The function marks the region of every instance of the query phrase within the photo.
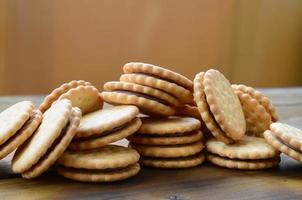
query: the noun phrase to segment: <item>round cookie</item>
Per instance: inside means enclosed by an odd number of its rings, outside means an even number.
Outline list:
[[[281,152],[294,159],[300,162],[302,162],[302,151],[299,149],[297,149],[284,141],[280,138],[276,136],[275,132],[268,130],[264,132],[264,137],[268,143]]]
[[[42,119],[42,113],[38,110],[34,110],[31,116],[30,117],[21,128],[16,133],[0,146],[0,159],[4,158],[5,157],[12,152],[26,141],[34,132],[38,127]]]
[[[101,109],[103,105],[103,101],[99,93],[99,92],[94,86],[90,85],[82,85],[75,88],[70,89],[59,97],[58,100],[65,99],[69,99],[72,103],[72,107],[77,107],[81,109],[83,115],[87,113],[95,111]]]
[[[165,168],[169,169],[174,168],[188,168],[197,166],[203,163],[205,159],[205,157],[202,152],[197,154],[192,156],[187,157],[175,158],[158,158],[146,157],[142,157],[140,161],[142,165],[151,167],[160,168]]]
[[[29,101],[22,101],[11,106],[0,113],[0,145],[4,144],[8,139],[15,135],[17,131],[21,129],[22,127],[30,117],[32,114],[34,107],[33,103]]]
[[[109,182],[122,180],[128,178],[137,174],[140,169],[138,162],[140,157],[138,153],[134,150],[129,148],[124,147],[115,145],[110,145],[93,150],[78,152],[72,152],[66,151],[60,158],[57,162],[59,164],[58,171],[64,177],[79,181],[98,182]]]
[[[75,138],[89,137],[90,136],[96,135],[100,135],[105,132],[121,126],[133,120],[139,113],[139,111],[137,107],[129,105],[125,106],[115,106],[109,107],[105,109],[100,110],[84,115],[81,119],[80,125],[79,126]]]
[[[187,133],[184,134],[160,135],[161,136],[153,135],[138,134],[134,134],[126,138],[130,141],[130,142],[138,144],[155,145],[172,145],[187,144],[197,142],[202,140],[203,136],[202,132],[200,131],[194,131]]]
[[[187,144],[183,145],[178,145],[172,146],[174,145],[164,146],[159,146],[143,145],[135,144],[131,143],[131,147],[138,151],[142,156],[151,157],[170,158],[181,157],[185,157],[193,155],[198,153],[203,149],[204,145],[200,142],[196,142],[196,143]]]
[[[268,129],[269,129],[269,127],[272,122],[271,116],[270,115],[266,110],[257,100],[253,98],[247,93],[242,92],[239,90],[235,90],[235,92],[239,98],[240,101],[242,106],[246,121],[246,129],[247,133],[257,136],[263,137],[263,132]]]
[[[84,150],[98,148],[117,141],[127,137],[137,131],[141,125],[141,120],[138,118],[134,119],[128,123],[127,123],[125,127],[114,129],[110,131],[106,132],[98,136],[87,137],[75,139],[70,143],[69,149],[78,151],[80,150]]]
[[[72,112],[72,108],[71,103],[69,100],[64,99],[56,102],[43,114],[43,118],[41,123],[39,127],[33,135],[28,141],[18,148],[13,158],[12,163],[12,168],[15,173],[23,173],[28,170],[34,165],[39,162],[39,159],[43,157],[47,152],[47,151],[52,145],[59,136],[63,129],[65,127]]]
[[[258,91],[251,87],[246,86],[242,84],[239,85],[233,84],[232,87],[235,91],[240,91],[250,95],[250,96],[258,101],[260,105],[262,105],[271,116],[272,122],[274,122],[278,121],[279,118],[277,112],[275,108],[269,99],[259,91]]]
[[[223,142],[227,144],[235,142],[223,132],[213,117],[208,105],[206,99],[204,92],[203,79],[204,81],[204,72],[200,72],[195,76],[194,81],[194,101],[196,102],[198,110],[199,110],[202,120],[206,126],[209,131],[211,132],[214,137]]]
[[[104,85],[104,90],[107,91],[114,91],[116,90],[121,91],[125,91],[142,94],[143,95],[150,96],[150,99],[153,99],[162,103],[165,104],[173,106],[179,106],[182,104],[176,98],[172,96],[165,92],[156,89],[151,87],[140,85],[133,83],[123,82],[113,81],[111,82],[106,82]]]
[[[22,173],[22,177],[25,178],[33,178],[37,177],[43,173],[50,168],[63,153],[66,149],[70,143],[76,132],[76,130],[80,122],[81,114],[81,112],[79,108],[73,108],[73,109],[68,122],[60,134],[60,136],[56,138],[56,139],[49,149],[47,151],[45,155],[40,158],[38,162],[35,164],[29,169]]]
[[[142,112],[150,115],[169,116],[175,115],[175,111],[174,107],[162,103],[153,99],[148,96],[137,93],[124,91],[102,91],[101,95],[104,101],[110,104],[117,105],[133,105],[137,106],[140,110]]]
[[[159,77],[165,80],[168,80],[177,84],[191,91],[193,90],[193,84],[191,80],[182,75],[172,71],[165,68],[164,68],[150,64],[136,62],[132,62],[124,65],[123,69],[124,73],[130,74],[131,73],[140,73],[147,74]]]
[[[150,75],[142,74],[123,74],[120,78],[121,83],[122,82],[129,82],[151,87],[161,90],[176,97],[179,101],[185,104],[186,103],[192,103],[193,99],[192,92],[189,90],[181,86],[169,81],[158,78],[160,77],[155,77]]]
[[[250,136],[244,136],[241,140],[235,143],[231,144],[226,144],[213,138],[206,142],[206,147],[207,151],[213,154],[219,155],[221,157],[226,157],[230,159],[252,160],[259,159],[264,159],[273,158],[279,155],[279,152],[265,141],[263,138],[254,137]]]
[[[92,85],[90,84],[92,83],[81,80],[74,80],[67,83],[62,84],[61,86],[55,89],[48,95],[45,98],[39,107],[39,111],[40,109],[43,114],[52,104],[54,102],[63,94],[73,88],[75,88],[82,85],[84,86],[87,85]]]
[[[209,69],[204,75],[203,83],[204,87],[204,94],[205,92],[207,102],[216,122],[217,122],[226,135],[234,140],[240,140],[244,136],[246,129],[246,124],[244,116],[240,102],[237,96],[234,92],[229,81],[218,71],[213,69]]]
[[[210,154],[207,155],[207,160],[214,164],[219,166],[233,169],[248,170],[256,170],[270,168],[275,166],[279,164],[280,160],[280,157],[276,157],[271,159],[255,160],[233,160]]]
[[[141,118],[142,122],[142,125],[138,131],[138,133],[142,134],[155,135],[163,135],[190,132],[199,129],[201,125],[199,120],[189,117],[175,117],[163,118],[147,117],[143,117]]]

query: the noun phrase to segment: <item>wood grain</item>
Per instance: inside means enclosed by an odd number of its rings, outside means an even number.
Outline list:
[[[282,161],[279,167],[272,169],[260,171],[245,171],[231,170],[217,167],[207,163],[195,168],[183,170],[164,170],[145,168],[136,176],[128,180],[122,182],[107,184],[98,184],[80,183],[65,179],[55,173],[55,171],[51,171],[36,179],[32,180],[27,180],[21,179],[19,175],[13,174],[10,168],[11,155],[0,162],[0,199],[125,199],[133,200],[150,199],[185,200],[206,199],[301,199],[302,195],[302,165],[294,160],[282,155]],[[282,121],[298,127],[302,129],[302,88],[285,88],[281,89],[267,89],[261,90],[270,97],[277,107]],[[1,110],[7,106],[23,99],[30,99],[37,103],[41,101],[41,96],[25,96],[21,97],[1,97],[0,102]]]

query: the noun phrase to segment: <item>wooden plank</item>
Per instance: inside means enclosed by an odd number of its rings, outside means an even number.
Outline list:
[[[11,155],[0,162],[0,199],[105,199],[158,199],[181,200],[204,199],[301,199],[302,195],[302,168],[301,164],[285,156],[282,156],[282,161],[278,167],[272,169],[256,171],[247,171],[231,170],[217,167],[207,163],[196,168],[181,170],[164,170],[145,168],[136,176],[128,180],[116,183],[100,184],[81,183],[62,178],[53,171],[48,172],[37,179],[29,180],[21,179],[19,175],[12,174],[9,163],[10,163]],[[281,117],[281,121],[286,122],[301,128],[302,120],[302,88],[285,88],[283,89],[263,89],[262,91],[273,100],[276,105]],[[31,96],[27,97],[0,97],[0,109],[20,100],[30,99],[38,103],[42,100],[42,96]]]

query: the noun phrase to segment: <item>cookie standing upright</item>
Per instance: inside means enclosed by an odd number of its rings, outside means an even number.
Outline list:
[[[139,172],[140,168],[138,163],[140,155],[134,150],[129,148],[113,145],[109,145],[97,149],[79,152],[66,151],[60,158],[57,163],[58,163],[57,169],[58,173],[67,178],[72,179],[77,181],[88,182],[109,182],[120,181],[131,177],[135,175]]]
[[[27,140],[37,128],[41,121],[42,115],[40,111],[34,110],[34,106],[32,102],[28,101],[22,101],[11,106],[0,113],[0,160],[6,156],[13,151]]]
[[[77,81],[75,80],[68,83],[65,83],[51,92],[48,96],[45,97],[39,108],[42,112],[44,112],[51,106],[53,102],[58,101],[56,100],[66,99],[70,100],[72,102],[72,106],[77,107],[81,109],[82,114],[84,114],[95,111],[102,108],[103,104],[103,101],[100,95],[98,90],[88,82],[81,80]]]
[[[302,130],[299,129],[284,123],[272,123],[270,126],[270,130],[265,131],[264,133],[264,137],[268,143],[272,145],[272,146],[288,156],[300,162],[302,162]]]
[[[207,159],[212,163],[219,166],[233,169],[252,170],[263,169],[272,167],[277,165],[280,161],[279,151],[274,148],[270,145],[262,138],[248,136],[244,136],[241,140],[235,143],[231,144],[226,144],[213,138],[206,142],[206,148],[208,152]]]
[[[83,116],[82,118],[76,135],[69,147],[69,149],[74,150],[82,150],[93,149],[104,146],[122,139],[132,134],[138,130],[141,125],[141,120],[137,116],[139,112],[138,108],[134,106],[116,106],[93,112]]]
[[[195,76],[194,83],[194,99],[196,103],[200,113],[202,119],[215,138],[221,141],[228,144],[239,140],[244,136],[246,129],[246,125],[244,116],[243,111],[241,105],[237,96],[234,92],[229,82],[221,73],[216,70],[211,69],[204,73],[204,72],[199,73]]]
[[[71,102],[65,99],[55,102],[43,115],[43,119],[40,126],[35,132],[32,137],[28,140],[21,146],[17,150],[13,158],[12,163],[12,168],[15,173],[21,173],[24,178],[33,178],[39,176],[55,163],[55,162],[68,146],[75,134],[80,121],[81,111],[77,108],[72,108]]]
[[[255,90],[254,88],[243,85],[232,85],[232,87],[239,98],[243,109],[246,121],[247,127],[247,133],[253,135],[263,137],[263,132],[268,129],[271,123],[276,122],[279,118],[275,108],[269,99],[263,95],[260,91]]]
[[[203,147],[202,140],[203,135],[200,130],[200,123],[197,119],[185,117],[155,118],[153,117],[142,117],[142,125],[138,132],[126,138],[130,141],[130,146],[138,151],[142,155],[141,161],[142,165],[160,168],[185,168],[197,166],[203,162],[204,158],[202,151]]]

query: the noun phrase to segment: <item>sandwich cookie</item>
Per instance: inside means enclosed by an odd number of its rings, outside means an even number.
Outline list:
[[[134,150],[129,148],[113,145],[109,145],[97,149],[79,152],[66,151],[60,158],[57,163],[58,163],[57,169],[58,173],[67,178],[78,181],[89,182],[109,182],[120,181],[131,177],[135,175],[139,172],[140,168],[138,163],[140,155]]]
[[[133,83],[121,82],[107,82],[104,86],[104,90],[101,94],[103,99],[108,103],[118,105],[134,105],[138,107],[142,112],[147,114],[154,115],[170,116],[175,114],[175,108],[181,104],[178,99],[163,91],[147,86],[137,84]]]
[[[248,170],[253,170],[269,168],[277,165],[280,161],[279,151],[278,151],[270,145],[262,138],[248,136],[244,136],[241,140],[235,143],[231,144],[226,144],[214,138],[213,138],[206,142],[207,156],[207,160],[216,165],[223,167],[235,169]]]
[[[193,102],[193,98],[192,94],[193,86],[192,81],[182,75],[167,69],[153,65],[143,63],[134,62],[124,65],[123,70],[125,74],[120,77],[120,82],[129,82],[151,87],[158,89],[167,93],[175,97],[184,104]]]
[[[278,116],[276,110],[272,104],[267,97],[266,97],[261,93],[250,87],[242,85],[232,85],[232,86],[240,101],[242,106],[246,121],[246,130],[248,134],[263,137],[263,132],[268,129],[271,123],[278,120]]]
[[[34,132],[33,136],[17,149],[12,161],[12,168],[15,173],[21,173],[23,178],[32,178],[36,177],[40,175],[53,165],[69,145],[76,132],[76,130],[80,122],[81,113],[78,108],[72,108],[71,102],[65,99],[56,102],[43,114],[43,118],[41,123],[38,129]]]
[[[74,150],[84,150],[98,148],[104,146],[122,139],[127,137],[135,132],[140,128],[141,124],[141,120],[137,116],[139,112],[138,108],[134,106],[129,105],[127,106],[116,106],[93,112],[83,116],[81,120],[80,124],[75,137],[71,144],[70,143],[69,149]]]
[[[246,124],[244,116],[240,102],[237,96],[234,92],[229,82],[221,73],[216,70],[211,69],[206,72],[201,72],[195,76],[194,83],[194,99],[196,103],[200,113],[201,117],[208,129],[212,133],[214,137],[223,142],[227,144],[232,143],[239,140],[244,136],[246,129]]]
[[[0,113],[0,159],[5,157],[12,152],[26,141],[32,134],[36,130],[42,119],[42,115],[40,111],[34,110],[34,106],[32,102],[28,101],[22,101],[11,106]]]
[[[58,88],[54,90],[46,97],[42,103],[39,108],[42,112],[45,112],[51,105],[51,104],[57,100],[65,99],[69,99],[72,103],[72,107],[77,107],[81,109],[82,114],[84,114],[98,110],[102,108],[103,104],[103,102],[98,90],[88,82],[80,80],[81,81],[72,81],[68,83],[66,83],[62,85]]]
[[[272,145],[272,146],[288,156],[300,162],[302,162],[302,130],[299,129],[289,125],[282,123],[272,123],[270,126],[270,130],[265,131],[264,133],[264,137],[268,143]]]
[[[202,139],[203,135],[200,130],[200,123],[197,119],[185,117],[155,118],[149,117],[142,117],[142,126],[136,133],[126,138],[130,141],[130,146],[138,151],[142,155],[141,163],[146,166],[162,168],[184,168],[197,166],[203,162],[205,156],[201,152],[203,148]]]

